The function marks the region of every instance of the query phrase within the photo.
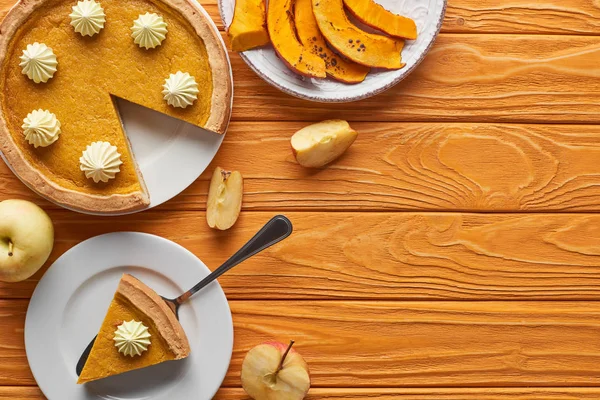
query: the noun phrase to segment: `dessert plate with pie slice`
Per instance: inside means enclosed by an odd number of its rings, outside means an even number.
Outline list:
[[[38,385],[49,400],[134,399],[159,400],[188,399],[211,400],[225,377],[231,358],[233,342],[233,329],[231,313],[225,296],[217,281],[210,284],[179,309],[179,319],[189,345],[189,356],[181,360],[169,361],[83,384],[77,384],[78,378],[75,367],[82,352],[101,327],[110,303],[112,312],[122,316],[123,311],[115,310],[115,300],[119,309],[124,304],[135,304],[148,298],[146,294],[150,291],[175,298],[211,272],[195,255],[178,245],[160,237],[142,233],[124,232],[98,236],[81,243],[65,253],[47,271],[35,289],[27,313],[25,325],[25,343],[28,362]],[[176,345],[182,335],[169,334],[171,324],[153,311],[141,314],[137,311],[131,318],[140,320],[150,328],[150,345],[145,357],[123,359],[123,363],[128,362],[137,363],[135,367],[141,367],[153,357],[158,361],[165,347]],[[119,368],[118,362],[99,364],[92,373],[106,373],[102,368]]]
[[[194,0],[21,0],[10,11],[0,26],[0,152],[14,173],[33,190],[48,199],[67,208],[87,213],[115,215],[143,210],[168,200],[182,191],[198,177],[209,164],[219,147],[230,120],[233,89],[231,69],[226,49],[217,28],[202,7]]]
[[[445,13],[447,0],[375,0],[376,3],[394,14],[412,19],[416,25],[418,35],[416,40],[406,40],[401,55],[403,67],[395,70],[388,70],[373,68],[360,83],[343,83],[344,79],[349,79],[349,75],[337,80],[330,77],[324,78],[305,77],[291,70],[278,55],[271,44],[245,51],[239,54],[253,71],[270,84],[284,92],[303,99],[319,102],[348,102],[361,100],[378,94],[391,88],[405,78],[419,65],[431,48],[441,28]],[[218,0],[220,14],[225,26],[229,27],[233,20],[236,1],[244,0]],[[360,22],[349,14],[349,21],[360,29],[369,33],[381,33]],[[328,62],[328,52],[320,48],[317,55]],[[284,10],[281,20],[285,20],[287,25],[289,16]],[[354,36],[347,38],[348,43],[356,44]],[[354,1],[355,4],[367,4],[370,0]],[[290,12],[298,17],[298,7]],[[362,46],[358,45],[351,51],[360,51]],[[300,30],[296,28],[294,36],[299,37]],[[333,57],[330,65],[336,66],[337,62]],[[310,34],[309,39],[314,41],[318,40]],[[338,54],[329,48],[329,54]],[[247,3],[253,4],[257,1],[247,1]],[[327,21],[333,27],[335,22]],[[323,46],[332,47],[324,42]],[[335,75],[328,72],[328,76]],[[304,27],[307,22],[302,22]]]

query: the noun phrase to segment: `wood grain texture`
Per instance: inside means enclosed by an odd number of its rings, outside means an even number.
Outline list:
[[[600,33],[600,4],[590,0],[569,0],[568,5],[562,0],[507,0],[499,4],[497,0],[451,0],[448,5],[442,32],[479,33],[530,33],[566,34],[587,35]],[[199,0],[220,30],[225,29],[218,11],[217,0]],[[1,20],[16,0],[0,0],[0,18]]]
[[[406,400],[422,400],[426,399],[447,400],[562,400],[587,399],[600,399],[600,388],[507,388],[503,389],[495,388],[469,388],[409,389],[369,388],[365,389],[347,388],[312,388],[305,400],[323,400],[327,399],[340,400],[395,400],[399,398]],[[37,387],[15,386],[0,386],[0,400],[42,400],[46,399]],[[222,388],[212,400],[251,400],[241,388]]]
[[[233,120],[274,121],[320,120],[330,118],[340,118],[355,121],[418,121],[557,123],[600,123],[600,87],[597,83],[600,76],[600,37],[541,35],[482,35],[442,34],[422,64],[407,78],[392,89],[373,98],[351,103],[325,105],[293,98],[268,85],[246,66],[239,56],[232,54],[231,58],[236,82],[233,115]]]
[[[496,0],[449,0],[443,28],[444,32],[483,33],[558,34],[595,35],[600,34],[600,3],[593,0],[505,0],[500,2]]]
[[[294,224],[295,232],[285,241],[247,261],[219,279],[229,299],[391,299],[404,300],[427,299],[470,299],[474,300],[511,299],[553,300],[562,299],[600,300],[600,272],[598,260],[600,255],[600,215],[536,214],[532,215],[404,213],[286,213]],[[101,233],[132,230],[157,234],[179,243],[197,255],[212,269],[221,264],[258,230],[274,214],[245,212],[232,230],[224,232],[211,231],[207,226],[203,212],[152,212],[115,219],[87,217],[68,212],[54,211],[50,213],[55,223],[57,240],[50,262],[81,241]],[[30,279],[19,283],[0,283],[0,298],[29,298],[43,270]]]
[[[239,387],[240,366],[246,352],[255,345],[271,338],[283,341],[293,338],[297,341],[297,349],[304,356],[310,367],[313,387],[342,387],[350,384],[356,387],[497,387],[594,386],[600,377],[600,302],[458,302],[256,301],[231,301],[235,332],[235,344],[231,366],[224,383],[228,387]],[[0,350],[0,385],[22,386],[34,384],[23,350],[23,331],[26,301],[0,301]]]
[[[491,400],[559,400],[596,399],[600,398],[600,389],[594,388],[521,388],[498,389],[494,388],[474,389],[459,388],[455,389],[442,388],[438,389],[388,389],[384,388],[364,389],[355,389],[337,388],[333,389],[321,388],[315,388],[310,390],[305,400],[323,400],[327,399],[340,400],[395,400],[399,399],[406,400]],[[242,389],[222,388],[214,400],[251,400],[247,397]]]
[[[548,125],[377,123],[354,123],[353,127],[361,134],[345,156],[324,170],[304,169],[295,162],[290,149],[289,137],[306,123],[236,122],[231,125],[220,152],[205,173],[183,193],[159,208],[159,210],[204,210],[210,177],[215,166],[220,166],[241,171],[245,178],[245,192],[243,206],[244,210],[363,211],[389,210],[494,211],[600,211],[600,130],[595,126]],[[59,208],[41,200],[16,178],[4,164],[0,163],[0,199],[21,198],[35,201],[45,208]]]

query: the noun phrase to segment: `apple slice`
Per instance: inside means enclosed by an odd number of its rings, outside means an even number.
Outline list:
[[[234,14],[232,22],[228,29],[228,35],[230,39],[233,51],[242,52],[250,49],[268,44],[270,42],[267,28],[265,0],[236,0]]]
[[[357,132],[350,127],[347,121],[341,120],[326,120],[303,128],[295,133],[291,139],[291,145],[297,161],[301,166],[316,168],[321,167],[331,162],[339,157],[350,147],[357,137]]]
[[[243,361],[241,375],[242,386],[249,396],[256,400],[303,400],[310,388],[310,377],[308,367],[301,355],[292,349],[293,341],[287,346],[279,342],[269,341],[252,348],[247,354]]]
[[[317,55],[325,61],[326,70],[326,74],[336,80],[347,83],[359,83],[363,81],[369,72],[370,68],[352,62],[345,59],[331,50],[329,48],[319,29],[312,10],[312,0],[296,0],[295,9],[295,25],[299,40],[311,53]]]
[[[214,172],[211,181],[208,195],[206,216],[208,225],[212,228],[220,230],[226,230],[233,226],[237,220],[241,210],[243,191],[243,179],[241,174],[237,171],[230,172],[217,167]]]
[[[401,54],[404,44],[402,40],[380,35],[368,33],[358,28],[349,21],[344,10],[343,0],[312,0],[314,14],[321,33],[333,48],[349,59],[357,63],[374,68],[393,69],[401,69],[404,65],[401,59]]]
[[[372,0],[343,0],[348,10],[359,20],[366,25],[386,33],[391,36],[412,40],[417,39],[417,28],[415,23],[412,19],[392,13],[379,4]]]
[[[294,4],[294,0],[269,0],[268,5],[267,25],[272,44],[275,50],[284,63],[292,70],[304,76],[318,78],[326,78],[325,61],[318,56],[312,53],[300,43],[296,35],[293,8]]]

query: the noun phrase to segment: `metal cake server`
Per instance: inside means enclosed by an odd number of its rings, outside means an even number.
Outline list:
[[[180,305],[186,301],[193,295],[215,280],[230,269],[267,248],[277,243],[286,238],[291,234],[293,229],[291,221],[286,217],[282,215],[277,215],[268,222],[239,250],[219,267],[186,292],[174,299],[169,299],[161,296],[164,301],[175,314],[177,318]],[[88,358],[96,338],[95,336],[80,356],[76,366],[76,373],[79,376]]]

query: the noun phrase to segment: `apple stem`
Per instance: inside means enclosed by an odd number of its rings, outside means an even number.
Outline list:
[[[9,240],[8,243],[8,256],[11,257],[13,256],[13,246],[14,246],[12,241]]]
[[[290,343],[288,347],[284,353],[280,362],[275,372],[276,375],[283,367],[284,362],[288,354],[295,342],[294,340],[290,340]]]

